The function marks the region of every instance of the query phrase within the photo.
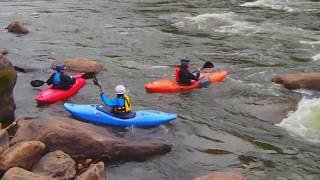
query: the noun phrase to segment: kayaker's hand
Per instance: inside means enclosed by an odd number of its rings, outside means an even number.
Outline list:
[[[199,68],[198,67],[197,72],[200,72],[201,70],[201,68]]]

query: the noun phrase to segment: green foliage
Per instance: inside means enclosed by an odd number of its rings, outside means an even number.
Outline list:
[[[13,78],[14,74],[12,70],[13,69],[6,69],[0,73],[0,95],[5,92],[9,90],[13,83]]]

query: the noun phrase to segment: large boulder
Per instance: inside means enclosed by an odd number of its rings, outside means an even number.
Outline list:
[[[86,171],[76,178],[78,180],[106,180],[106,174],[105,167],[103,162],[99,162],[96,164],[92,164]]]
[[[16,107],[14,101],[12,91],[13,93],[13,89],[16,82],[17,74],[14,68],[11,63],[7,58],[6,56],[0,54],[0,123],[7,123],[12,121],[14,117],[14,111]]]
[[[47,176],[40,175],[26,170],[18,167],[12,167],[14,168],[10,168],[4,175],[1,180],[55,180],[54,178]]]
[[[243,106],[244,110],[245,113],[258,119],[261,120],[265,121],[269,123],[274,124],[280,123],[283,119],[287,117],[288,112],[296,109],[297,104],[295,101],[291,100],[285,100],[269,101],[263,100],[261,101],[257,101],[254,103],[246,105]]]
[[[272,78],[272,82],[274,82],[278,84],[281,84],[286,88],[291,90],[296,89],[303,89],[316,90],[320,90],[320,73],[316,72],[311,72],[309,73],[303,73],[285,74],[276,76]]]
[[[10,144],[9,139],[9,135],[7,131],[5,130],[0,130],[0,156],[2,152],[4,152],[8,147],[9,149],[9,142]]]
[[[77,57],[73,58],[60,60],[55,61],[51,66],[52,70],[53,69],[58,65],[65,65],[67,68],[67,70],[82,72],[96,72],[96,73],[100,72],[104,70],[104,66],[101,64],[100,64],[93,60],[83,57]]]
[[[24,141],[36,140],[44,142],[46,144],[48,151],[60,150],[68,154],[73,158],[78,159],[92,158],[93,159],[98,158],[103,156],[111,158],[128,158],[143,159],[155,155],[163,154],[171,150],[171,145],[161,140],[142,140],[134,141],[114,136],[104,127],[82,122],[65,117],[51,117],[23,120],[25,119],[17,119],[19,127],[15,135],[12,140],[13,144]]]
[[[70,156],[63,152],[58,150],[58,151],[51,152],[42,157],[33,167],[31,171],[35,173],[40,174],[46,176],[50,176],[57,179],[62,180],[67,180],[72,179],[75,177],[76,173],[76,169],[75,162]]]
[[[11,22],[6,29],[9,30],[7,31],[13,33],[18,34],[28,34],[29,32],[29,30],[25,27],[24,23],[20,20],[15,20]]]
[[[238,173],[232,172],[213,172],[215,173],[208,174],[208,175],[196,178],[193,180],[246,180],[247,178],[242,175]]]
[[[12,167],[20,167],[25,169],[30,170],[33,165],[40,159],[42,154],[45,149],[45,145],[42,142],[38,141],[28,141],[24,142],[18,143],[13,146],[10,147],[3,152],[0,156],[0,170],[4,171]]]

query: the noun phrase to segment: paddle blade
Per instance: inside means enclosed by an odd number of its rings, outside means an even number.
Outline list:
[[[39,87],[45,84],[45,82],[41,80],[34,80],[30,82],[31,86],[35,87]]]
[[[88,73],[84,73],[81,77],[84,79],[90,79],[94,77],[95,73],[96,72],[86,72]]]
[[[208,61],[206,62],[205,62],[202,68],[202,69],[207,68],[213,68],[214,66],[214,64]]]

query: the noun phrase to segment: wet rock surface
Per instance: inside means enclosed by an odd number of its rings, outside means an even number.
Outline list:
[[[0,170],[7,170],[12,167],[20,167],[25,169],[30,170],[35,163],[40,159],[42,154],[45,149],[45,145],[42,142],[38,141],[27,141],[19,143],[18,143],[10,147],[3,152],[0,156]]]
[[[6,29],[9,30],[7,31],[13,33],[18,34],[28,34],[29,32],[29,30],[25,27],[24,23],[20,20],[15,20],[11,22]]]
[[[98,63],[95,61],[88,58],[82,57],[74,57],[76,58],[72,58],[60,60],[55,61],[51,66],[52,69],[56,67],[58,65],[64,65],[68,68],[66,69],[72,71],[85,72],[96,72],[96,73],[100,72],[104,70],[104,66],[103,65]]]
[[[320,73],[316,72],[309,72],[307,73],[296,73],[279,75],[272,78],[272,82],[283,85],[286,88],[290,90],[299,89],[318,90],[320,90]]]
[[[22,119],[17,120],[19,125],[16,135],[13,137],[12,142],[16,143],[24,141],[36,140],[41,141],[46,144],[48,151],[60,150],[68,154],[73,158],[78,159],[92,158],[93,159],[103,156],[109,157],[111,159],[123,158],[144,159],[156,155],[160,155],[169,152],[171,149],[171,145],[164,141],[160,140],[130,140],[118,137],[110,133],[106,128],[79,121],[65,117],[61,117],[51,116],[51,117],[31,119],[26,120]]]
[[[61,180],[65,180],[72,179],[75,177],[76,173],[75,161],[67,154],[63,152],[58,150],[53,152],[48,153],[39,160],[33,167],[31,171],[38,174],[46,176],[48,176]]]

